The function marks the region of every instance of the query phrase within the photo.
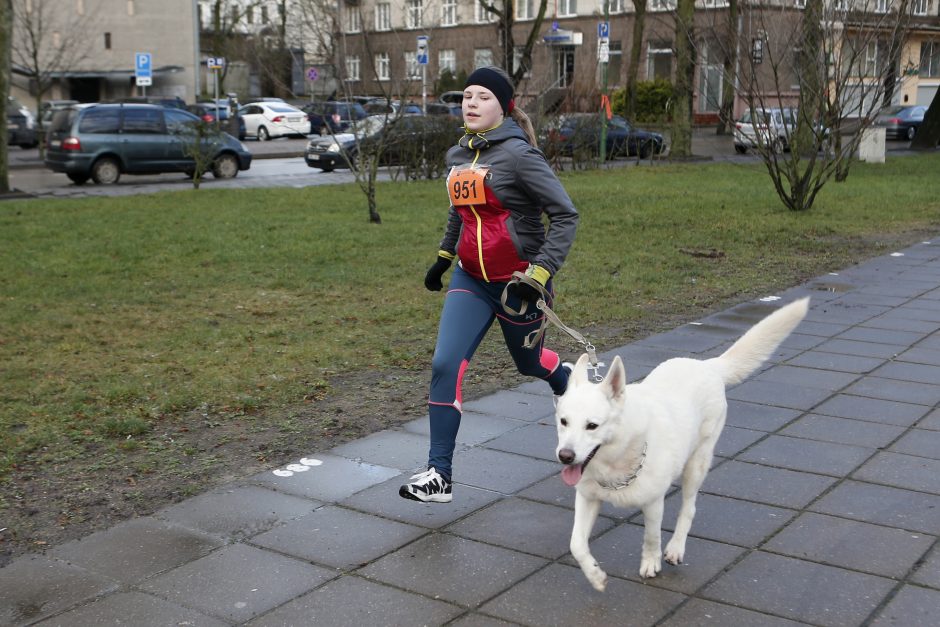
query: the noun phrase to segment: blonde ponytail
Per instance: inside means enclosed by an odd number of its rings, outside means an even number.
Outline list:
[[[538,141],[532,122],[525,112],[518,107],[513,107],[510,116],[525,133],[530,144],[535,147],[538,147]]]

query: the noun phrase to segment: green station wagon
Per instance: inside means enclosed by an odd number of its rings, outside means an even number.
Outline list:
[[[75,105],[56,112],[47,135],[46,167],[56,172],[64,173],[76,184],[84,184],[89,178],[100,184],[116,184],[122,174],[148,174],[180,171],[191,177],[197,165],[191,155],[195,142],[192,131],[200,119],[187,111],[154,105],[117,103],[113,104]],[[249,170],[252,156],[242,143],[230,135],[223,133],[203,141],[211,155],[211,171],[216,178],[232,178],[241,170]]]

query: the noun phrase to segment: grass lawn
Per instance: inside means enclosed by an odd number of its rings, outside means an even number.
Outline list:
[[[383,225],[369,225],[363,197],[354,186],[325,186],[302,189],[204,190],[129,197],[5,202],[0,205],[0,352],[3,382],[0,414],[0,510],[28,497],[18,482],[58,469],[126,467],[134,483],[171,476],[198,484],[213,467],[233,468],[222,444],[241,440],[256,462],[282,463],[282,446],[261,434],[277,434],[294,446],[316,449],[319,434],[335,434],[336,416],[315,416],[317,405],[350,392],[336,389],[337,378],[364,373],[396,372],[401,376],[373,393],[393,395],[416,413],[380,417],[375,427],[421,415],[442,295],[423,289],[423,274],[435,256],[446,216],[446,195],[441,182],[380,184],[377,194]],[[847,183],[828,183],[811,211],[796,215],[783,209],[762,166],[723,164],[671,165],[564,174],[562,180],[583,216],[576,244],[556,283],[562,320],[587,333],[601,352],[647,333],[805,280],[940,232],[940,200],[933,183],[940,168],[940,153],[892,159],[885,165],[856,164]],[[498,385],[497,374],[510,370],[504,360],[496,371],[476,372],[476,380]],[[497,339],[489,338],[481,358],[504,359]],[[552,345],[573,356],[578,347],[554,331]],[[346,398],[346,410],[355,413],[356,398]],[[252,450],[253,441],[265,442],[264,451]],[[94,478],[81,484],[94,491]],[[199,441],[184,434],[199,431]]]

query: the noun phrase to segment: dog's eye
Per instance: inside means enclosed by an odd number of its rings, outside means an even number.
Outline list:
[[[595,430],[598,426],[598,424],[593,422],[589,422],[586,426],[586,430],[590,431]]]
[[[560,418],[560,423],[561,425],[566,427],[567,425],[567,420],[562,418],[561,420]]]

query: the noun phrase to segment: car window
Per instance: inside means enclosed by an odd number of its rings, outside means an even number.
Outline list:
[[[176,109],[169,109],[165,111],[165,117],[167,129],[171,133],[180,131],[189,128],[193,123],[198,122],[198,118],[184,111]]]
[[[120,128],[120,111],[116,106],[103,109],[91,109],[86,111],[80,123],[79,128],[79,133],[98,134],[108,134],[117,133]]]
[[[78,113],[75,109],[71,109],[54,111],[51,124],[49,128],[51,132],[68,132],[71,128]]]
[[[299,110],[291,106],[287,105],[283,105],[273,104],[275,105],[268,104],[270,110],[280,113],[295,113]]]
[[[125,109],[122,130],[124,133],[145,134],[161,134],[164,132],[163,111],[155,109]]]

